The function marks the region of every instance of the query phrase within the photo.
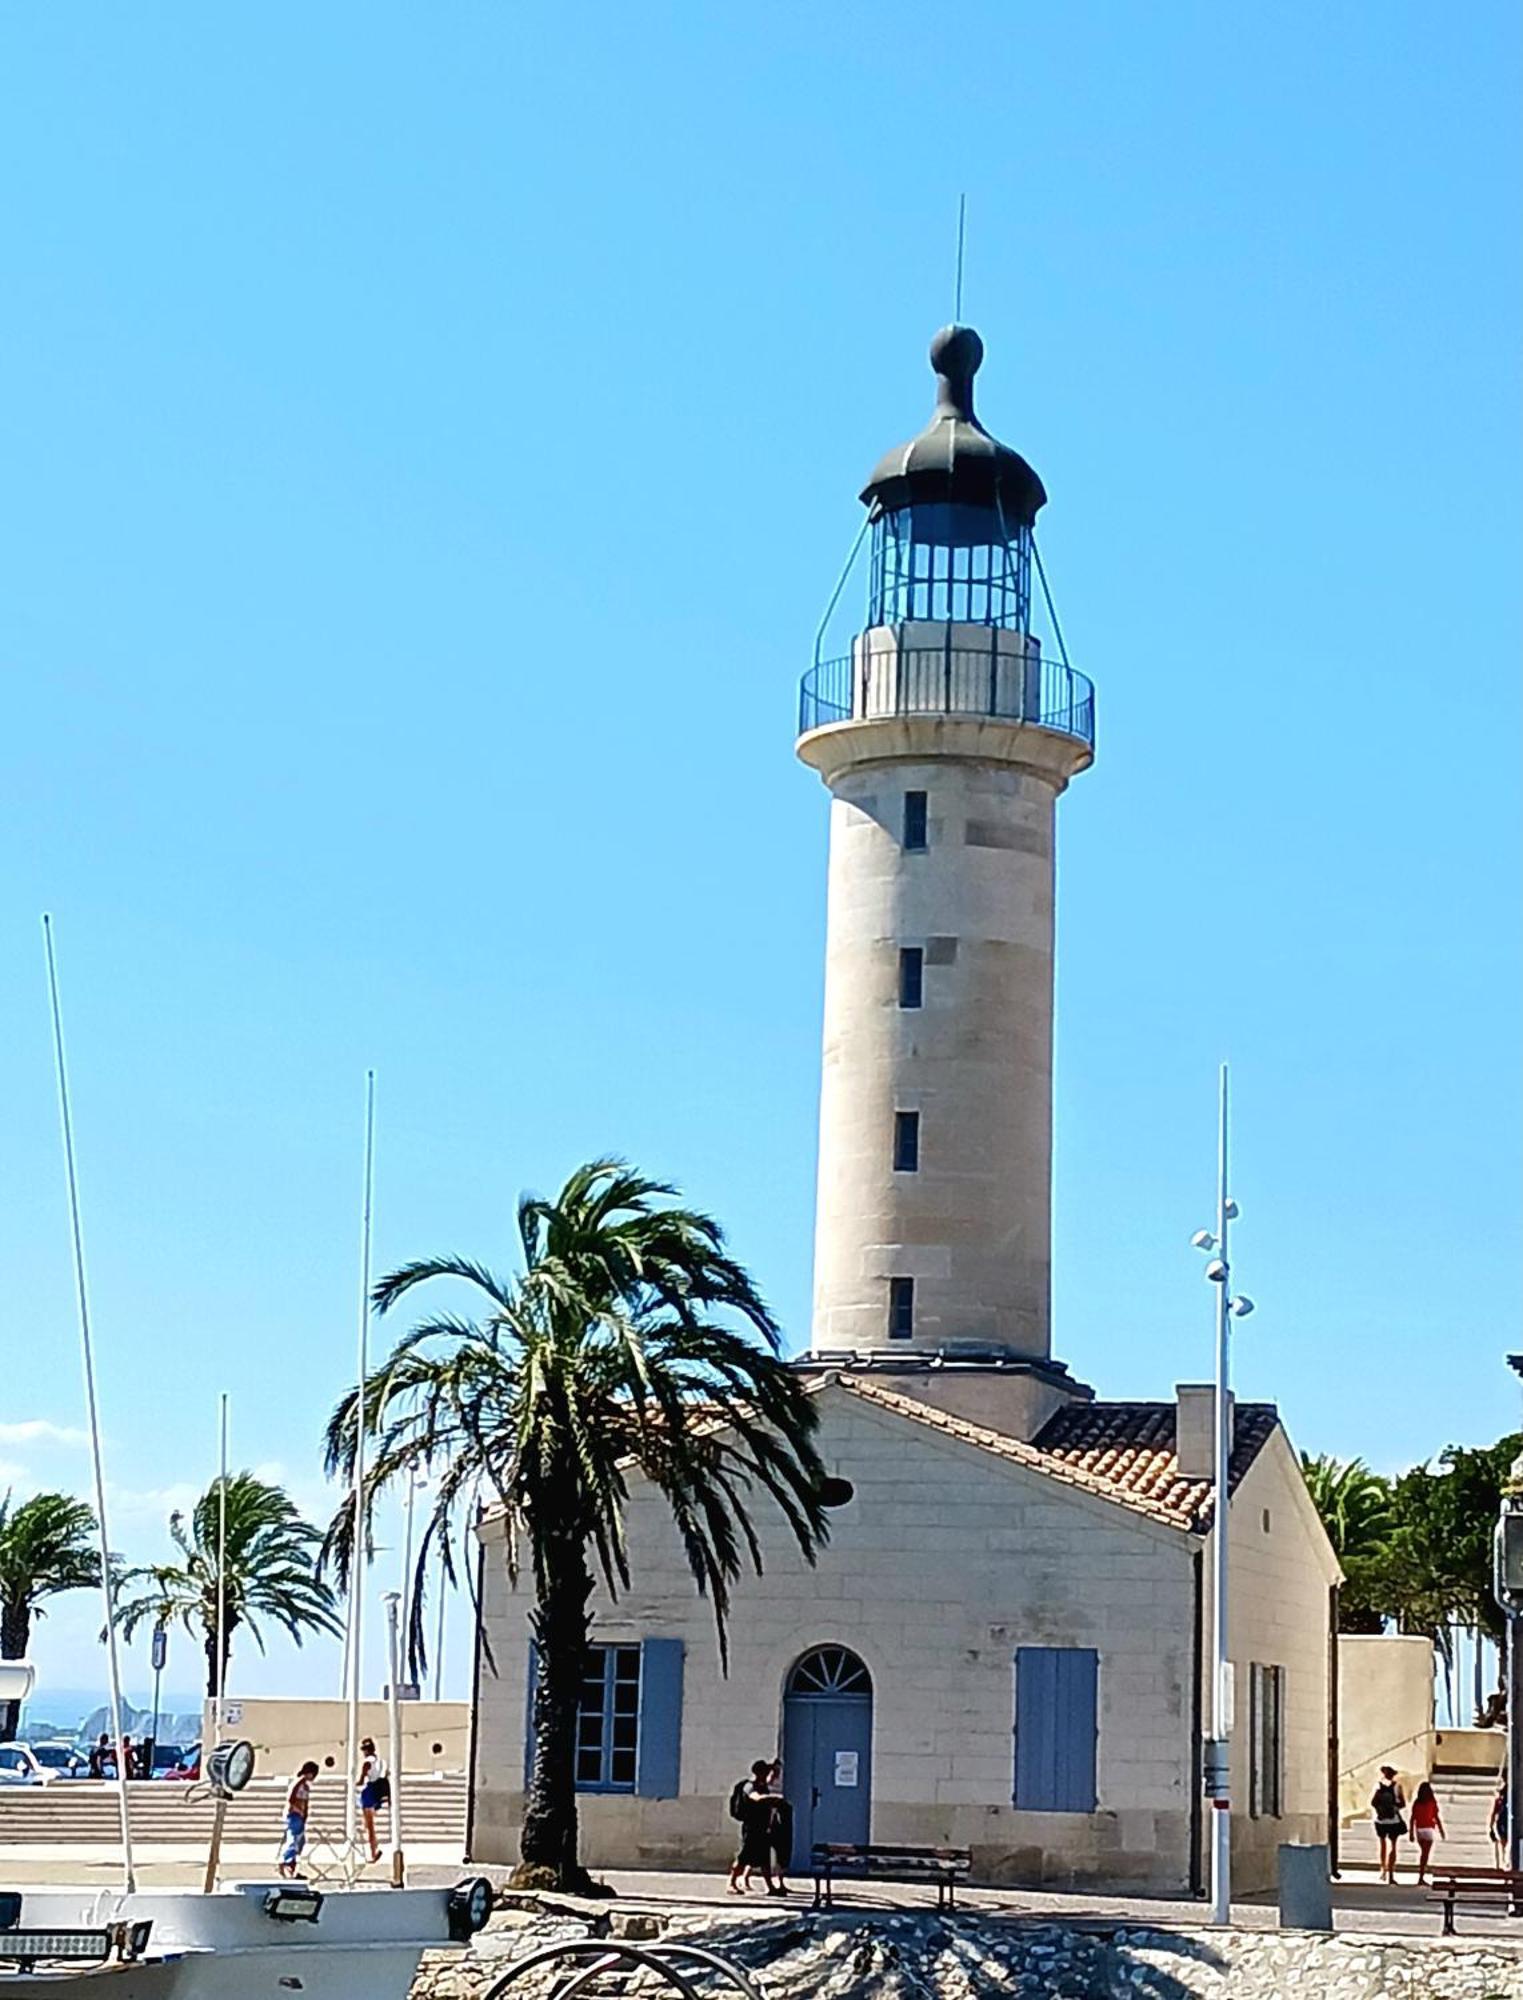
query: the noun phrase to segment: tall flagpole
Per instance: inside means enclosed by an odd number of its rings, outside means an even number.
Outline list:
[[[42,915],[64,1150],[84,1379],[92,1457],[107,1648],[109,1698],[119,1810],[124,1886],[128,1893],[136,1892],[136,1886],[123,1741],[121,1675],[98,1406],[69,1090],[51,917]]]
[[[375,1072],[367,1072],[361,1243],[361,1275],[358,1316],[356,1424],[353,1493],[353,1545],[351,1550],[348,1631],[348,1689],[345,1829],[347,1849],[352,1853],[357,1837],[357,1800],[354,1779],[357,1764],[362,1651],[362,1609],[365,1584],[365,1403],[368,1363],[375,1112]]]
[[[216,1742],[221,1742],[224,1728],[226,1667],[228,1650],[226,1620],[227,1604],[226,1583],[228,1450],[228,1393],[224,1390],[219,1398],[218,1561],[217,1602],[217,1644],[214,1721]]]
[[[1217,1234],[1222,1276],[1217,1285],[1214,1423],[1214,1487],[1212,1603],[1213,1621],[1212,1735],[1216,1742],[1226,1745],[1231,1727],[1229,1592],[1230,1469],[1232,1437],[1229,1318],[1230,1253],[1228,1235],[1232,1214],[1229,1192],[1229,1071],[1225,1062],[1220,1069],[1218,1139]],[[1231,1921],[1231,1809],[1227,1795],[1215,1801],[1212,1815],[1211,1886],[1214,1924],[1229,1925]]]

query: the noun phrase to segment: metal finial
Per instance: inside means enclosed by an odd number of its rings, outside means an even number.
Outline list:
[[[973,404],[973,379],[984,357],[983,343],[974,328],[954,324],[942,329],[933,339],[930,349],[931,364],[938,377],[937,414],[950,414],[969,422],[975,422]]]

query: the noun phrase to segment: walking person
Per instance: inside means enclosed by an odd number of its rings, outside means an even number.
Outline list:
[[[1406,1801],[1395,1767],[1384,1766],[1380,1768],[1380,1780],[1371,1795],[1370,1804],[1375,1831],[1379,1844],[1379,1879],[1394,1886],[1398,1844],[1408,1831],[1404,1812]]]
[[[300,1767],[289,1787],[285,1803],[285,1839],[280,1853],[279,1872],[282,1877],[294,1879],[305,1842],[307,1821],[310,1813],[311,1786],[319,1774],[319,1765],[313,1760],[307,1760]]]
[[[1508,1776],[1504,1766],[1492,1802],[1489,1821],[1489,1832],[1493,1845],[1496,1865],[1499,1869],[1508,1867],[1510,1858]]]
[[[104,1779],[107,1775],[107,1766],[111,1763],[109,1734],[102,1732],[97,1742],[90,1749],[88,1763],[88,1776],[93,1779]]]
[[[385,1764],[378,1754],[374,1740],[367,1736],[360,1741],[361,1760],[356,1779],[362,1820],[371,1863],[381,1860],[381,1851],[376,1833],[375,1816],[377,1811],[390,1801],[390,1783]]]
[[[1418,1786],[1414,1796],[1410,1817],[1411,1831],[1418,1848],[1418,1863],[1417,1884],[1421,1886],[1425,1884],[1436,1839],[1446,1838],[1439,1804],[1431,1782],[1424,1780]]]
[[[782,1800],[770,1787],[769,1781],[773,1766],[771,1760],[761,1759],[752,1764],[750,1778],[738,1782],[731,1792],[729,1811],[742,1827],[738,1854],[729,1872],[729,1893],[741,1894],[750,1890],[754,1872],[759,1869],[766,1880],[768,1893],[777,1894],[772,1869],[772,1830],[773,1808]]]

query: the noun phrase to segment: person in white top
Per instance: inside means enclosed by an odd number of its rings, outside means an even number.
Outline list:
[[[389,1798],[389,1783],[385,1765],[378,1753],[373,1739],[367,1736],[360,1742],[361,1757],[357,1780],[362,1819],[372,1862],[382,1858],[376,1832],[375,1813]]]

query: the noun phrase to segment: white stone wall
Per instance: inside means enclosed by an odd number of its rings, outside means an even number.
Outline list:
[[[1056,1411],[1079,1396],[1078,1384],[1069,1389],[1039,1375],[952,1366],[897,1374],[888,1378],[891,1387],[898,1393],[975,1424],[1027,1443],[1032,1440]]]
[[[1436,1758],[1434,1651],[1431,1641],[1420,1635],[1359,1635],[1339,1636],[1339,1804],[1343,1823],[1369,1818],[1369,1800],[1383,1764],[1397,1768],[1409,1799],[1420,1781],[1430,1778]],[[1496,1770],[1499,1734],[1491,1736],[1492,1757],[1479,1768]]]
[[[1340,1571],[1304,1484],[1297,1459],[1283,1429],[1277,1427],[1241,1483],[1232,1504],[1229,1552],[1229,1652],[1234,1664],[1236,1717],[1231,1749],[1234,1893],[1274,1886],[1280,1842],[1326,1842],[1328,1834],[1330,1684],[1329,1591]],[[1284,1812],[1279,1818],[1249,1816],[1249,1683],[1251,1662],[1285,1668]],[[1205,1659],[1209,1664],[1213,1649],[1209,1541],[1205,1566]],[[1210,1730],[1209,1694],[1202,1713]]]
[[[902,1275],[916,1281],[913,1347],[979,1339],[1038,1356],[1049,1349],[1054,783],[1050,776],[997,763],[948,758],[855,764],[833,775],[813,1334],[815,1349],[888,1347],[888,1278]],[[893,1170],[894,1113],[920,1113],[920,1165],[914,1174]],[[903,945],[925,951],[924,996],[918,1011],[898,1006],[898,960]],[[903,799],[913,789],[928,794],[929,840],[925,852],[906,852],[902,843]]]
[[[741,1583],[731,1623],[731,1671],[721,1677],[708,1607],[697,1599],[658,1498],[636,1487],[627,1517],[634,1590],[599,1616],[602,1637],[680,1636],[686,1643],[680,1799],[582,1798],[584,1852],[601,1866],[722,1866],[734,1842],[724,1803],[737,1774],[780,1742],[783,1683],[791,1665],[813,1645],[842,1643],[862,1655],[874,1676],[873,1835],[882,1840],[968,1844],[982,1879],[1183,1886],[1188,1876],[1193,1593],[1190,1537],[869,1405],[834,1384],[821,1391],[822,1448],[831,1471],[854,1482],[855,1498],[835,1515],[833,1541],[811,1573],[764,1510],[765,1575]],[[1094,1646],[1100,1652],[1099,1810],[1091,1815],[1016,1812],[1012,1807],[1013,1653],[1021,1643]],[[525,1601],[510,1598],[495,1548],[487,1548],[486,1614],[495,1664],[481,1673],[475,1857],[489,1861],[512,1859],[522,1789],[526,1662]]]

